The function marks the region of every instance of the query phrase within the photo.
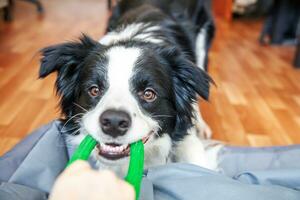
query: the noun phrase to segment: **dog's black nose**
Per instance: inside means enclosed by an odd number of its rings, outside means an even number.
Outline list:
[[[100,124],[101,128],[104,133],[113,137],[116,137],[124,135],[127,132],[131,125],[131,119],[129,115],[129,114],[124,111],[113,110],[111,109],[112,110],[107,110],[101,114],[100,119]]]

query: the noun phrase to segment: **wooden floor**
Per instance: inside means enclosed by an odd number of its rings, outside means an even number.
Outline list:
[[[218,30],[210,56],[210,63],[209,72],[218,86],[212,88],[210,102],[201,102],[201,108],[204,117],[213,130],[214,138],[236,145],[262,146],[291,144],[300,143],[300,71],[295,70],[291,65],[294,49],[290,47],[263,47],[258,44],[257,40],[261,26],[261,22],[236,21],[231,23],[217,21]],[[77,0],[53,0],[49,1],[43,1],[46,9],[45,16],[38,16],[33,6],[21,1],[17,1],[14,12],[15,20],[8,24],[0,21],[0,154],[5,152],[31,131],[59,116],[59,110],[56,106],[57,98],[54,97],[53,86],[55,75],[43,80],[37,80],[39,49],[48,45],[74,39],[83,32],[87,33],[96,39],[102,35],[105,27],[108,14],[106,10],[106,0],[87,0],[83,1]]]

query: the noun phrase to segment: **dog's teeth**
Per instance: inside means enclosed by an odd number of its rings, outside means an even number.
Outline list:
[[[127,144],[120,146],[112,146],[101,143],[100,144],[102,153],[103,152],[114,154],[118,154],[121,153],[125,150],[126,150],[128,146]]]
[[[105,146],[103,146],[102,149],[103,151],[107,151],[107,147]]]
[[[119,147],[117,147],[117,151],[120,152],[124,151],[123,150],[121,146]]]

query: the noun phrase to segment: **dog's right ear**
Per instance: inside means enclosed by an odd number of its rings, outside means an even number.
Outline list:
[[[73,115],[73,103],[77,98],[76,94],[78,93],[78,78],[84,63],[89,54],[94,51],[101,51],[103,47],[101,44],[87,36],[83,35],[78,42],[70,42],[52,46],[45,48],[41,50],[42,57],[41,60],[41,64],[39,73],[39,77],[43,78],[53,72],[57,72],[57,78],[55,83],[57,92],[60,96],[60,104],[62,109],[62,113],[69,117]]]
[[[39,78],[43,78],[51,73],[57,71],[60,75],[59,71],[72,71],[72,68],[77,68],[84,60],[91,50],[93,50],[97,45],[101,45],[98,42],[85,35],[83,35],[78,42],[70,42],[57,45],[50,46],[45,48],[41,50],[42,57],[40,61],[41,63],[39,74]]]

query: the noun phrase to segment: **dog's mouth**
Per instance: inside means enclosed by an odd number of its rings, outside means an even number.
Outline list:
[[[126,157],[130,155],[130,144],[126,144],[108,143],[99,143],[101,144],[97,144],[98,154],[98,155],[103,157],[109,160],[117,160]],[[150,136],[150,133],[149,135],[143,138],[142,140],[144,144],[149,140]]]

